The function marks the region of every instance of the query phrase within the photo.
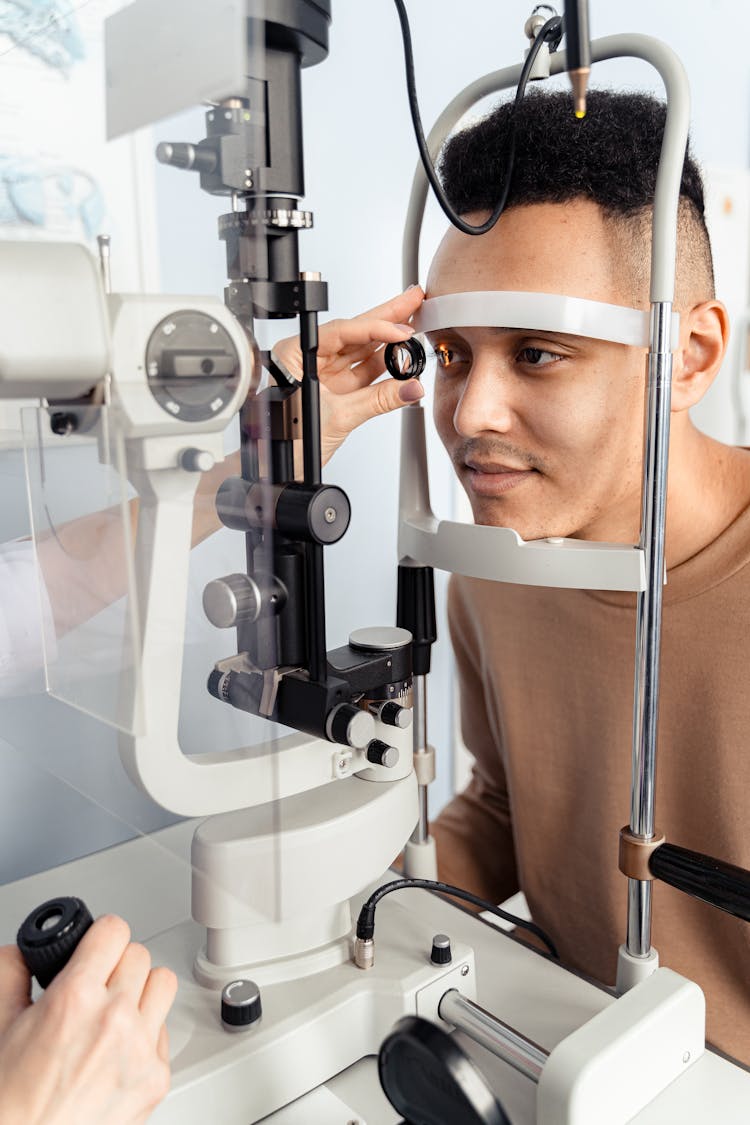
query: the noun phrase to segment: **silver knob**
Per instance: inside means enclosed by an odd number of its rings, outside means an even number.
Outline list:
[[[398,627],[382,627],[377,626],[357,629],[349,635],[349,646],[358,650],[369,651],[397,650],[411,644],[412,636],[409,631]]]
[[[261,594],[256,582],[246,574],[238,573],[208,582],[203,593],[203,607],[208,620],[217,627],[224,628],[235,626],[242,622],[253,622],[257,620],[261,609]]]

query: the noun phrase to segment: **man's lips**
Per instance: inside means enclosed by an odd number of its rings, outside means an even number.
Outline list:
[[[474,494],[491,497],[500,495],[518,486],[536,473],[536,469],[520,469],[514,466],[496,462],[487,462],[475,460],[468,460],[463,463],[469,486]]]

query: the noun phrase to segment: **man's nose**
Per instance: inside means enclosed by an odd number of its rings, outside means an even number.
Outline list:
[[[464,384],[454,413],[453,422],[456,432],[463,437],[472,437],[479,433],[489,431],[505,433],[512,429],[515,420],[516,410],[511,378],[496,360],[475,359]]]

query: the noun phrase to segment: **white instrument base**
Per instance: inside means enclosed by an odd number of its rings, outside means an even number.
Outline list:
[[[358,1049],[375,1051],[379,1040],[411,1002],[427,1017],[445,988],[457,983],[429,963],[429,941],[433,933],[446,932],[453,942],[454,962],[448,969],[458,973],[462,992],[475,975],[477,1002],[548,1051],[592,1017],[617,1001],[613,996],[508,937],[483,920],[423,891],[407,890],[388,897],[377,909],[376,968],[366,973],[349,964],[328,971],[336,980],[335,990],[312,977],[284,998],[275,985],[263,990],[264,1016],[258,1027],[246,1033],[227,1034],[219,1021],[219,994],[199,987],[192,978],[191,963],[204,934],[189,918],[189,854],[194,822],[188,822],[0,888],[0,942],[12,942],[21,919],[43,900],[63,893],[83,896],[94,914],[112,910],[129,919],[135,937],[148,942],[156,958],[170,964],[181,977],[180,998],[170,1022],[173,1058],[173,1090],[153,1117],[155,1125],[180,1121],[180,1125],[247,1125],[256,1118],[249,1107],[269,1083],[286,1082],[288,1107],[265,1118],[269,1125],[351,1125],[392,1125],[400,1119],[380,1091],[374,1057],[363,1058],[324,1083],[326,1088],[300,1097],[300,1090],[314,1066],[330,1067],[340,1055]],[[703,1125],[707,1121],[721,1121],[723,1125],[746,1125],[750,1091],[750,1073],[708,1051],[632,1120],[639,1125]],[[460,1034],[461,1045],[472,1055],[502,1101],[513,1125],[536,1125],[537,1086]],[[459,966],[471,963],[467,946],[474,949],[475,967],[464,979]],[[274,1054],[274,1074],[267,1072],[261,1046]],[[259,1051],[253,1064],[253,1041]],[[278,1033],[272,1046],[274,1023]]]

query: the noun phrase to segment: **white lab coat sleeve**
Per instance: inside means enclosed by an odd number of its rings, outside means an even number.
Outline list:
[[[48,661],[52,662],[56,657],[55,632],[50,600],[41,572],[37,567],[32,540],[21,540],[0,544],[0,682],[6,695],[8,683],[25,674],[42,669],[44,665],[44,645],[46,640]]]

